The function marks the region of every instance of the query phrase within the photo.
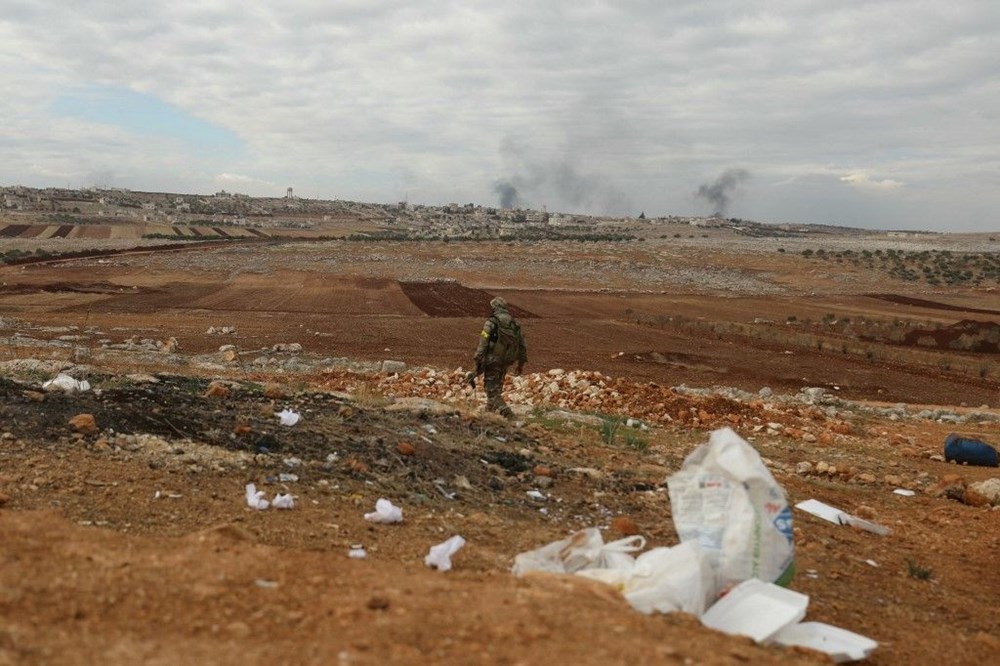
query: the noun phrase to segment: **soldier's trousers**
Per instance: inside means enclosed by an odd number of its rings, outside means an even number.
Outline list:
[[[497,412],[507,418],[513,418],[513,412],[503,399],[502,392],[506,371],[506,367],[487,367],[484,372],[484,385],[487,397],[487,410]]]

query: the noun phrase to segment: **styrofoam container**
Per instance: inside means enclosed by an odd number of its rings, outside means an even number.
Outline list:
[[[810,499],[796,503],[795,508],[804,511],[829,522],[836,524],[844,524],[842,518],[847,514],[839,509],[814,499]]]
[[[783,629],[804,619],[809,600],[809,596],[773,584],[750,578],[734,588],[704,613],[701,618],[704,625],[726,633],[748,636],[761,644]]]
[[[772,642],[782,645],[803,647],[826,653],[837,663],[861,660],[866,658],[879,646],[876,641],[856,633],[834,626],[819,622],[803,622],[784,628],[772,637]]]

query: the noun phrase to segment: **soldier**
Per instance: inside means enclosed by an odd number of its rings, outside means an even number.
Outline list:
[[[470,379],[474,386],[475,377],[479,374],[483,375],[487,400],[487,410],[498,412],[508,419],[513,417],[513,413],[502,397],[502,389],[506,373],[509,367],[516,363],[516,373],[520,375],[527,360],[525,342],[518,323],[509,313],[507,303],[502,297],[495,297],[490,303],[492,314],[485,322],[475,355],[476,370]]]

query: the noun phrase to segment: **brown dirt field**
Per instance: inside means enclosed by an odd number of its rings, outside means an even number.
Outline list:
[[[103,240],[111,238],[111,228],[107,226],[82,226],[78,227],[76,232],[75,237],[80,239],[95,240]]]
[[[0,663],[595,663],[825,663],[813,653],[763,647],[712,632],[684,614],[644,616],[629,609],[612,589],[562,577],[514,578],[508,573],[514,554],[565,536],[570,530],[628,515],[655,546],[676,543],[663,481],[706,436],[709,422],[732,423],[768,460],[792,502],[812,497],[873,518],[894,530],[885,538],[794,513],[798,574],[791,587],[811,596],[808,617],[866,634],[881,642],[870,664],[989,663],[1000,649],[1000,620],[996,612],[1000,512],[931,495],[931,484],[955,472],[970,483],[1000,476],[995,468],[958,468],[932,459],[954,424],[853,415],[844,435],[809,442],[800,431],[830,432],[836,420],[809,406],[780,412],[715,399],[689,403],[709,421],[652,428],[641,447],[606,441],[592,428],[531,413],[515,428],[460,400],[454,416],[386,411],[374,377],[342,373],[253,375],[243,368],[196,370],[193,361],[154,361],[139,356],[94,367],[100,394],[36,397],[37,385],[4,384],[0,452]],[[28,356],[66,358],[76,346],[100,356],[101,340],[175,337],[185,358],[231,344],[251,356],[278,343],[301,343],[311,358],[392,359],[446,369],[469,365],[489,298],[500,294],[523,311],[531,370],[543,384],[550,368],[599,370],[625,393],[656,385],[727,386],[791,393],[812,385],[858,401],[947,407],[997,405],[996,372],[980,376],[901,356],[881,345],[876,359],[813,345],[818,329],[786,324],[788,316],[817,321],[826,314],[956,322],[940,304],[1000,310],[1000,295],[954,289],[927,294],[893,282],[891,300],[872,298],[877,277],[845,283],[807,272],[795,258],[703,247],[570,245],[298,243],[285,246],[233,247],[128,255],[0,268],[0,361]],[[243,484],[253,481],[269,492],[294,492],[296,510],[255,512],[243,502]],[[470,541],[446,575],[424,568],[426,549],[458,532]],[[380,496],[404,506],[404,524],[378,527],[361,520]],[[542,508],[524,496],[535,485],[532,464],[554,469],[551,501]],[[65,421],[82,410],[98,416],[100,432],[75,436]],[[222,400],[204,397],[209,376],[245,384]],[[837,463],[839,476],[796,475],[796,463]],[[286,405],[306,415],[300,427],[282,430],[272,416]],[[150,432],[168,442],[155,451],[118,437]],[[29,348],[24,339],[57,341],[66,329],[74,326],[72,345]],[[1000,442],[1000,423],[983,422],[962,429]],[[279,482],[287,455],[301,458],[297,482]],[[133,384],[125,372],[159,372],[159,384]],[[896,477],[922,491],[910,498],[892,494]],[[996,364],[991,355],[954,354],[955,361]],[[769,437],[755,428],[776,420],[791,428]],[[356,542],[366,545],[368,560],[349,560],[345,553]],[[460,476],[470,485],[451,500],[441,496]],[[235,326],[233,336],[208,336],[210,326]],[[272,399],[246,385],[277,383]],[[402,441],[417,445],[412,458],[397,452]],[[864,345],[830,333],[831,344]],[[929,581],[912,576],[916,565],[930,571]],[[579,467],[598,470],[593,479],[570,471]]]

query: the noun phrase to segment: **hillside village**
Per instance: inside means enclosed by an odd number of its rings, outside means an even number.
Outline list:
[[[109,224],[142,223],[172,226],[199,226],[272,230],[324,230],[344,220],[364,222],[381,229],[384,236],[406,238],[438,237],[477,239],[531,236],[565,236],[601,234],[608,240],[662,225],[690,227],[691,233],[708,229],[725,229],[746,236],[785,237],[833,230],[812,225],[772,225],[734,218],[679,216],[646,217],[644,213],[637,217],[599,216],[454,203],[438,206],[419,205],[406,202],[387,204],[300,198],[290,188],[284,197],[265,198],[223,191],[208,195],[141,192],[118,188],[94,188],[72,189],[13,186],[0,188],[0,218],[12,223]]]

